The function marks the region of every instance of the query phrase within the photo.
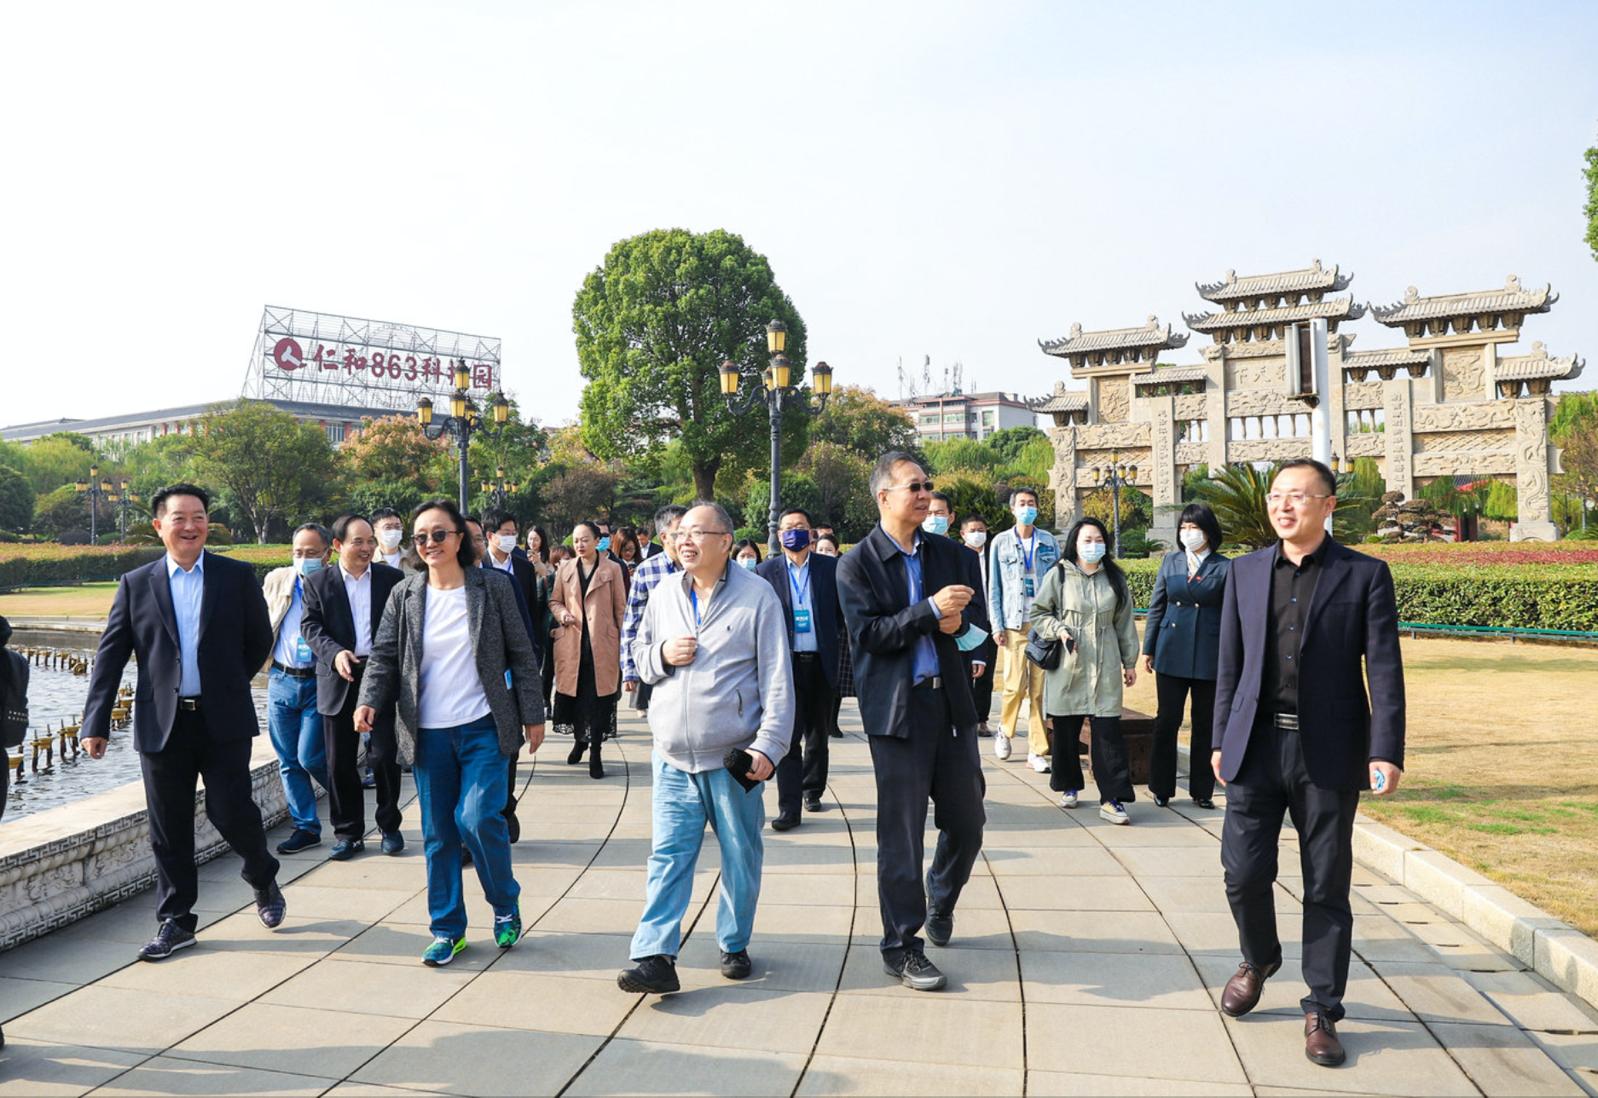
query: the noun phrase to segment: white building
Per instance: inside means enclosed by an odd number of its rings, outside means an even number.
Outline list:
[[[962,438],[981,440],[1004,428],[1039,425],[1032,403],[1016,394],[994,391],[968,394],[955,391],[950,393],[913,397],[891,402],[909,413],[915,422],[919,441],[923,443]]]

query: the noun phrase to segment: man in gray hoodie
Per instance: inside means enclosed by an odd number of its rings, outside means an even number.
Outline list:
[[[721,882],[716,931],[724,977],[742,980],[753,971],[748,952],[763,865],[764,782],[788,751],[795,715],[786,614],[772,587],[757,575],[729,565],[733,525],[721,505],[700,500],[681,519],[676,547],[683,574],[664,579],[652,594],[631,650],[640,679],[652,687],[648,717],[653,737],[652,772],[653,846],[648,865],[645,910],[629,950],[634,965],[618,974],[618,986],[630,993],[669,993],[681,989],[675,969],[682,921],[690,902],[694,872],[708,822],[717,835],[721,854]],[[723,764],[730,751],[740,751],[736,771]]]

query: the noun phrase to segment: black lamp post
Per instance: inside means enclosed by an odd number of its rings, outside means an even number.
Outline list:
[[[508,421],[509,405],[501,392],[495,391],[489,398],[493,426],[485,426],[469,394],[470,372],[465,360],[456,360],[453,369],[454,390],[450,395],[450,414],[446,419],[435,421],[432,398],[424,396],[418,401],[417,416],[426,438],[433,440],[447,433],[453,437],[458,453],[458,506],[463,514],[467,513],[470,480],[469,449],[471,436],[478,431],[497,433]]]
[[[734,415],[744,415],[763,402],[767,410],[770,424],[770,487],[768,525],[768,549],[775,554],[780,548],[777,530],[781,510],[780,493],[780,453],[782,412],[787,400],[797,395],[797,388],[792,385],[792,366],[785,354],[786,328],[782,322],[773,319],[766,328],[770,363],[763,373],[763,388],[751,388],[742,401],[737,400],[740,381],[738,366],[730,360],[724,361],[720,373],[721,391]],[[818,411],[825,407],[832,390],[832,369],[824,362],[819,362],[811,370],[813,391],[818,398]]]
[[[1120,507],[1119,502],[1119,493],[1122,488],[1136,483],[1137,467],[1135,463],[1122,462],[1118,454],[1113,452],[1107,464],[1093,466],[1093,474],[1096,485],[1108,487],[1112,494],[1112,543],[1110,556],[1119,560]]]
[[[137,494],[130,491],[129,484],[127,478],[122,478],[117,490],[107,497],[109,501],[115,505],[118,517],[118,542],[125,542],[126,536],[128,515],[130,503],[139,501]]]
[[[113,488],[110,480],[100,480],[98,464],[91,464],[88,482],[80,481],[75,484],[76,491],[87,496],[89,501],[90,532],[91,544],[97,544],[97,509],[101,500],[109,501],[114,499]]]
[[[488,496],[491,508],[496,511],[503,511],[509,497],[517,492],[520,486],[516,481],[507,479],[506,469],[502,466],[497,466],[494,479],[481,482],[482,491]]]

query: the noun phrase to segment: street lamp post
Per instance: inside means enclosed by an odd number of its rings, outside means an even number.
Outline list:
[[[770,424],[770,485],[768,523],[768,549],[774,555],[780,548],[777,529],[781,510],[780,493],[780,454],[782,413],[787,400],[797,395],[797,388],[792,385],[792,364],[785,354],[786,328],[782,322],[773,319],[767,326],[767,343],[771,361],[763,374],[763,388],[751,388],[742,402],[737,399],[740,377],[738,366],[730,360],[724,361],[720,373],[721,391],[731,412],[736,415],[746,414],[763,401],[766,407]],[[832,390],[832,370],[824,361],[812,368],[812,389],[819,400],[817,411],[824,408]]]
[[[452,370],[453,391],[450,395],[450,416],[435,421],[432,399],[424,395],[417,404],[417,417],[426,438],[433,441],[448,433],[453,437],[458,453],[458,506],[463,514],[467,513],[470,480],[469,449],[471,436],[478,431],[498,433],[508,421],[509,405],[502,393],[496,390],[489,398],[493,426],[485,426],[469,394],[470,374],[466,361],[457,359]]]
[[[509,497],[517,492],[520,486],[516,481],[508,480],[505,468],[497,465],[494,479],[481,482],[482,491],[488,496],[491,508],[496,511],[503,511]]]
[[[125,478],[121,478],[117,491],[111,494],[108,498],[116,507],[118,518],[118,542],[125,542],[126,537],[129,506],[131,502],[137,502],[139,498],[136,493],[130,492],[129,481]]]
[[[80,481],[75,484],[76,491],[87,496],[89,501],[90,532],[91,544],[97,544],[97,509],[100,501],[114,499],[112,483],[108,480],[102,481],[99,475],[98,463],[91,465],[88,482]]]
[[[1135,484],[1137,473],[1137,464],[1120,461],[1118,453],[1112,453],[1107,464],[1093,466],[1093,474],[1096,485],[1109,488],[1112,495],[1112,537],[1111,558],[1119,559],[1120,510],[1119,495],[1121,488]]]

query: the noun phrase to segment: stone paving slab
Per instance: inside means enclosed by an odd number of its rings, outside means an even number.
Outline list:
[[[1135,802],[1129,829],[1098,820],[1091,788],[1076,812],[1059,809],[1043,775],[985,754],[990,820],[983,852],[957,912],[953,944],[930,952],[951,977],[945,993],[918,996],[880,972],[873,778],[852,705],[835,752],[829,807],[786,834],[767,833],[767,866],[748,982],[722,979],[714,931],[718,852],[708,835],[684,925],[680,994],[662,999],[623,994],[614,986],[641,908],[649,828],[647,736],[628,714],[601,783],[552,757],[523,768],[523,841],[512,849],[529,933],[513,950],[499,951],[488,938],[488,908],[468,871],[469,949],[445,970],[425,969],[416,959],[429,940],[420,838],[408,806],[405,854],[329,864],[325,846],[283,859],[290,916],[276,933],[260,927],[233,857],[202,866],[200,945],[156,966],[131,960],[155,921],[149,894],[0,956],[0,1011],[10,1045],[0,1056],[0,1093],[592,1094],[658,1091],[717,1094],[1598,1094],[1598,1014],[1403,887],[1357,866],[1355,945],[1343,1032],[1351,1062],[1335,1072],[1308,1064],[1302,1053],[1297,846],[1285,832],[1277,912],[1286,960],[1248,1019],[1224,1019],[1214,1004],[1237,962],[1237,939],[1220,882],[1219,812]]]

